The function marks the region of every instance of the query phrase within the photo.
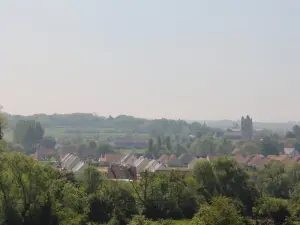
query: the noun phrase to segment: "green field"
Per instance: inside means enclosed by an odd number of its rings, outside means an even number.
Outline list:
[[[148,134],[128,133],[123,132],[116,130],[115,129],[115,133],[113,129],[109,128],[90,129],[88,128],[78,130],[78,133],[68,133],[68,128],[46,128],[45,131],[45,136],[50,136],[58,139],[65,138],[70,139],[74,139],[79,136],[83,138],[84,139],[91,139],[101,141],[105,141],[109,138],[123,137],[142,138],[149,138]],[[13,131],[11,130],[5,130],[4,133],[4,139],[10,142],[13,140]]]

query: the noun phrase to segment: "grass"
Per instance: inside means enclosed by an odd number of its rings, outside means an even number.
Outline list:
[[[97,139],[100,141],[104,141],[110,138],[122,137],[131,136],[134,138],[144,138],[146,139],[150,136],[147,134],[143,134],[135,133],[131,134],[123,132],[122,131],[111,128],[101,128],[97,129],[93,128],[83,128],[79,130],[80,134],[81,137],[85,139]],[[62,138],[75,139],[79,135],[75,133],[66,133],[66,131],[71,128],[58,127],[56,128],[46,128],[45,131],[45,136],[51,136],[57,138]],[[8,129],[7,128],[4,132],[5,141],[6,140],[10,142],[13,140],[13,131]],[[92,131],[95,133],[90,133],[90,131]]]

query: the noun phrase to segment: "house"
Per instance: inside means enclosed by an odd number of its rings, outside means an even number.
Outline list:
[[[137,158],[141,157],[146,158],[151,160],[156,158],[155,157],[154,155],[150,153],[138,154],[136,153],[135,155]]]
[[[168,155],[164,154],[162,155],[156,160],[164,164],[167,164],[169,160],[170,161],[175,160],[176,159],[176,155],[172,154],[173,155]]]
[[[137,179],[137,174],[136,167],[130,166],[126,166],[114,164],[112,164],[108,169],[108,178],[111,179],[126,179],[133,180]]]
[[[257,168],[261,168],[270,161],[269,160],[269,159],[265,157],[262,155],[259,154],[254,156],[247,162],[248,167],[249,166],[255,167]]]
[[[138,158],[133,154],[129,154],[125,155],[122,159],[121,157],[120,164],[125,165],[133,165],[134,163]]]
[[[48,161],[52,158],[58,159],[59,157],[58,158],[59,153],[58,155],[58,150],[54,148],[40,148],[42,149],[37,149],[37,150],[34,155],[35,159],[38,160]]]
[[[295,157],[291,157],[289,161],[291,162],[289,163],[296,163],[300,162],[300,156],[293,156]]]
[[[119,161],[125,156],[121,154],[107,153],[103,153],[105,154],[101,154],[99,160],[99,162],[115,163],[121,162]]]
[[[299,152],[294,148],[288,147],[290,148],[284,148],[284,154],[289,155],[287,156],[292,157],[299,156]]]
[[[62,169],[68,170],[73,172],[76,173],[83,172],[85,168],[87,168],[88,165],[82,160],[77,156],[73,154],[69,153],[70,154],[66,154],[61,160],[61,165]]]
[[[289,156],[284,154],[280,154],[282,155],[269,155],[266,157],[270,160],[280,161],[283,162],[289,159]]]
[[[168,164],[169,167],[188,167],[188,164],[192,162],[195,159],[200,158],[200,156],[196,156],[192,154],[182,153],[184,154],[182,154],[176,159],[169,161]]]
[[[58,151],[61,159],[68,154],[77,154],[77,149],[75,147],[71,146],[70,147],[68,146],[63,146],[65,147],[60,147]]]
[[[162,164],[156,160],[151,160],[145,167],[143,170],[144,171],[153,172],[157,172],[155,171],[163,165],[164,164]]]
[[[135,168],[136,166],[137,173],[143,172],[145,167],[149,164],[150,160],[146,158],[142,157],[141,157],[135,161],[133,165]]]

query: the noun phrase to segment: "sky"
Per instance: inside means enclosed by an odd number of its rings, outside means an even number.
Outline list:
[[[8,1],[0,0],[0,103],[5,111],[12,114],[57,113],[88,112],[103,116],[124,114],[147,118],[163,118],[201,120],[237,119],[248,113],[255,121],[277,121],[300,120],[300,109],[298,105],[300,93],[300,41],[300,0],[253,0],[249,1],[231,0],[188,0],[153,0],[149,1],[129,0],[100,1],[96,0],[53,0],[49,1],[31,0],[12,0]]]

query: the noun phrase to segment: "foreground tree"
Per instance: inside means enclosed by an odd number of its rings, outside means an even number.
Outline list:
[[[61,178],[60,174],[55,170],[47,166],[42,166],[35,160],[20,153],[6,153],[0,156],[0,195],[1,207],[0,216],[2,224],[12,225],[35,225],[44,224],[48,225],[69,224],[80,224],[84,219],[88,211],[85,193],[79,189],[73,186],[73,184]]]
[[[4,134],[3,132],[7,125],[7,121],[1,110],[2,109],[0,105],[0,152],[5,150],[7,149],[7,145],[6,141],[3,140]]]
[[[225,197],[214,197],[211,202],[211,204],[208,204],[201,207],[200,210],[193,220],[192,224],[195,225],[243,225],[244,223],[243,218],[240,213],[240,212],[236,206],[236,205],[232,200],[232,199]]]
[[[263,169],[258,172],[257,177],[257,181],[256,185],[258,190],[260,190],[261,194],[261,195],[278,198],[288,198],[291,186],[291,182],[293,182],[295,178],[291,175],[293,175],[293,171],[291,171],[290,176],[290,178],[286,172],[286,168],[284,164],[280,162],[275,161],[267,164]]]
[[[259,199],[258,199],[255,206],[253,211],[260,220],[270,220],[274,223],[279,225],[284,224],[284,223],[289,216],[290,218],[290,213],[288,209],[288,201],[284,199],[272,198],[264,197]]]
[[[252,208],[256,199],[258,194],[255,188],[253,183],[244,169],[239,166],[236,161],[230,158],[226,157],[220,157],[213,162],[201,161],[195,165],[193,173],[196,180],[198,184],[198,193],[205,197],[206,201],[210,201],[213,196],[217,195],[221,195],[229,197],[235,199],[237,199],[243,203],[245,207],[245,214],[250,215],[252,214]]]

